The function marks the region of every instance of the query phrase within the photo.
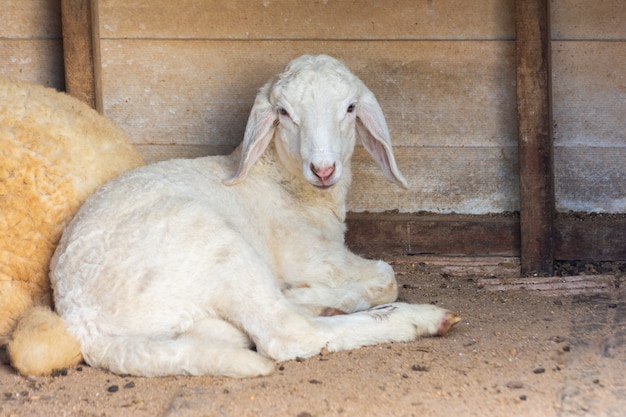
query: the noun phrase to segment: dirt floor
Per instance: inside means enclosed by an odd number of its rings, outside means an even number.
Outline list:
[[[464,318],[446,337],[421,339],[414,342],[383,345],[277,364],[275,373],[267,377],[243,380],[209,377],[141,378],[115,375],[83,365],[62,371],[52,377],[28,378],[19,376],[6,364],[0,368],[0,416],[11,416],[351,416],[624,416],[626,412],[626,301],[623,272],[617,269],[598,275],[518,279],[519,266],[515,258],[447,258],[410,257],[387,259],[394,264],[401,288],[400,301],[433,303],[457,312]]]

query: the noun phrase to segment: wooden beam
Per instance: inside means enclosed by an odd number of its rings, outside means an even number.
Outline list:
[[[101,113],[103,109],[102,103],[99,26],[98,21],[98,0],[61,0],[62,23],[66,92],[90,105]]]
[[[379,257],[385,254],[392,255],[422,255],[426,254],[460,256],[519,256],[519,220],[516,214],[503,214],[479,216],[475,215],[403,213],[388,212],[386,213],[348,213],[347,220],[346,244],[354,251],[362,255]]]
[[[550,42],[548,0],[517,0],[515,3],[516,33],[518,139],[520,170],[520,202],[521,270],[523,275],[530,275],[535,273],[552,275],[554,268],[554,225],[553,148],[551,126]]]
[[[575,260],[595,262],[610,261],[626,262],[626,214],[565,213],[557,213],[555,220],[555,260]]]
[[[346,244],[355,252],[365,256],[378,257],[385,255],[475,256],[480,257],[490,256],[513,257],[520,257],[520,228],[519,217],[514,213],[483,215],[475,215],[384,212],[386,213],[348,213],[347,220]],[[555,261],[618,262],[626,262],[626,214],[558,213],[554,221],[555,227],[554,255]]]

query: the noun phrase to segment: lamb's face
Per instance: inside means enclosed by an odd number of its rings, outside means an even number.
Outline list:
[[[234,185],[242,181],[273,138],[280,161],[294,176],[301,177],[314,186],[323,189],[331,187],[345,177],[357,136],[381,168],[388,179],[406,187],[406,183],[396,164],[392,149],[389,131],[381,108],[372,92],[338,60],[325,55],[312,56],[306,55],[293,60],[277,78],[268,82],[257,95],[246,126],[239,165],[233,177],[223,182],[228,185]]]
[[[302,175],[312,185],[319,188],[329,188],[341,179],[344,168],[349,162],[355,145],[356,133],[356,110],[359,98],[359,82],[349,73],[345,74],[334,69],[327,71],[316,69],[301,69],[296,73],[281,80],[274,86],[270,100],[277,113],[278,121],[277,131],[274,138],[281,162],[295,175]]]

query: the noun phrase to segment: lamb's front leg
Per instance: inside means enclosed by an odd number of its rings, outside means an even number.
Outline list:
[[[299,275],[291,280],[287,279],[283,292],[288,299],[296,304],[307,307],[313,315],[330,315],[326,313],[362,311],[374,306],[395,301],[398,295],[398,289],[394,271],[390,265],[381,260],[368,260],[351,253],[346,249],[328,254],[322,269],[313,265],[308,267],[308,273]]]
[[[460,320],[455,314],[435,306],[427,304],[418,305],[403,303],[391,303],[355,313],[330,317],[309,317],[301,315],[292,310],[276,311],[281,317],[279,328],[272,328],[270,333],[253,335],[258,352],[280,361],[314,356],[325,348],[331,351],[338,351],[354,349],[365,346],[391,342],[409,342],[421,336],[443,336]]]
[[[352,349],[367,345],[390,342],[409,341],[423,335],[443,335],[459,320],[455,315],[434,305],[414,305],[403,303],[392,303],[353,313],[328,317],[313,317],[289,300],[285,298],[276,285],[277,279],[272,270],[263,263],[250,264],[249,258],[243,258],[247,260],[231,259],[230,274],[242,278],[247,285],[234,291],[221,291],[220,296],[215,299],[214,309],[220,312],[221,317],[246,333],[255,344],[258,353],[279,361],[314,356],[324,348],[334,351]],[[345,287],[330,288],[327,294],[340,298],[341,293],[345,291]],[[355,278],[349,285],[360,283]],[[239,253],[246,253],[244,246]],[[366,300],[367,295],[361,294],[362,298]]]

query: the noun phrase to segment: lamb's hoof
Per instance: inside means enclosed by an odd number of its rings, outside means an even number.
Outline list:
[[[436,336],[442,336],[446,335],[451,328],[456,324],[461,321],[460,317],[450,312],[446,312],[443,318],[438,326]]]

